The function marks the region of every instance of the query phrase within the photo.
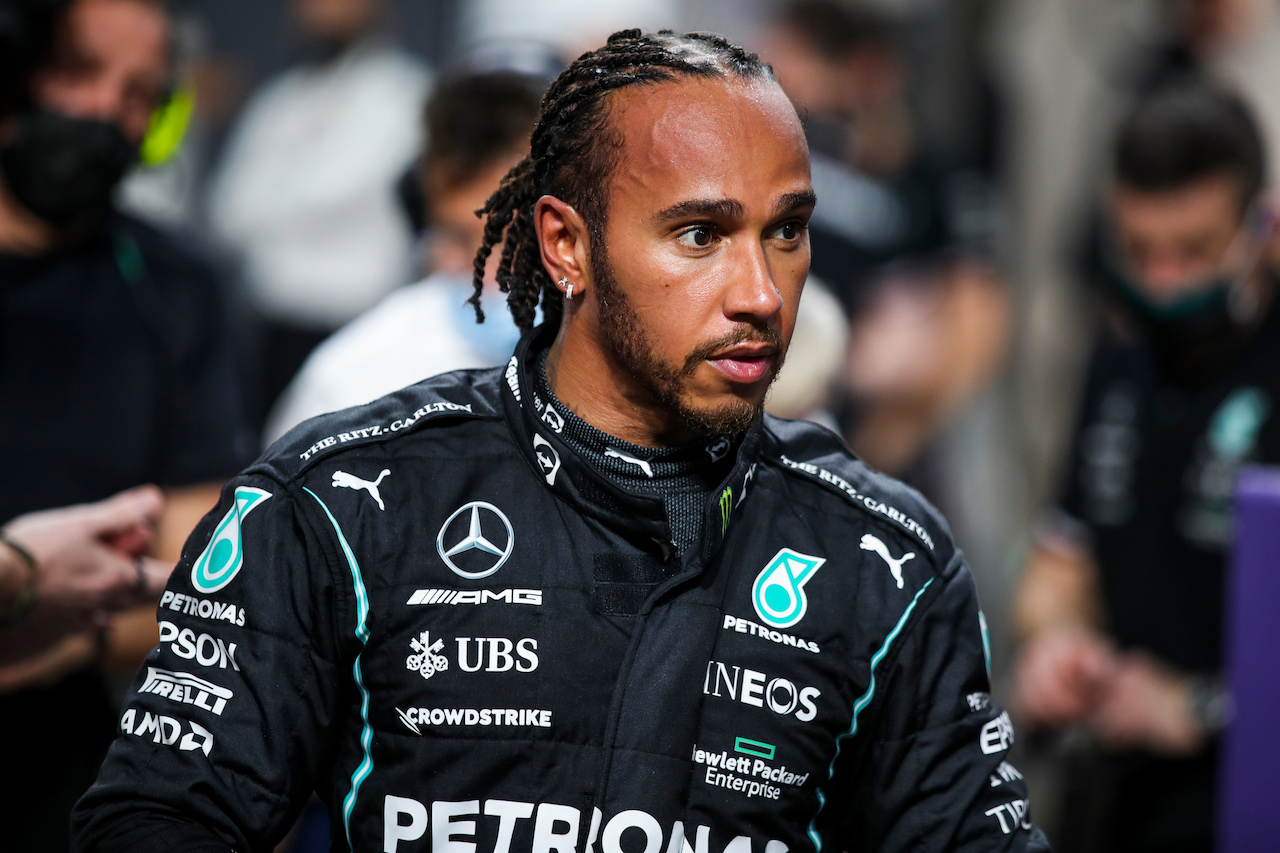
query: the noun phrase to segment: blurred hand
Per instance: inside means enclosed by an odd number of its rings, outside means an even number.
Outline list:
[[[1191,713],[1189,678],[1170,669],[1142,652],[1131,652],[1119,656],[1105,688],[1103,698],[1086,723],[1105,745],[1114,749],[1139,747],[1170,756],[1187,755],[1198,751],[1204,743],[1204,732]]]
[[[37,601],[44,605],[88,611],[118,610],[160,595],[173,566],[141,556],[151,546],[151,527],[165,505],[161,491],[153,486],[139,486],[99,502],[31,513],[15,518],[3,527],[6,535],[29,550],[39,567],[36,584]]]
[[[1040,631],[1024,644],[1015,663],[1011,709],[1022,724],[1032,727],[1064,727],[1083,721],[1098,709],[1116,666],[1116,657],[1109,642],[1096,632],[1078,626],[1059,626]]]

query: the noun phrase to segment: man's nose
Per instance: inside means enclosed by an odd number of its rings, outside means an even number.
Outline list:
[[[756,241],[740,247],[740,254],[729,290],[726,295],[725,314],[731,318],[747,318],[766,319],[777,314],[782,309],[782,297],[774,282],[773,274],[763,246]]]
[[[119,121],[122,115],[124,100],[124,87],[120,81],[114,79],[109,75],[103,74],[90,81],[86,81],[74,92],[67,92],[60,100],[63,111],[78,118],[115,122]]]

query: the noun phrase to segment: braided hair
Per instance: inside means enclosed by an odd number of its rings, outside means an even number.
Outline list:
[[[543,267],[533,219],[534,205],[542,195],[552,195],[572,205],[586,222],[592,246],[600,246],[607,210],[607,183],[624,141],[609,122],[608,93],[631,86],[664,82],[680,76],[711,78],[772,79],[772,69],[753,54],[717,35],[701,33],[676,34],[667,29],[646,36],[637,28],[614,33],[602,48],[582,54],[554,81],[544,96],[530,142],[530,153],[504,177],[500,185],[478,214],[485,218],[484,238],[474,260],[474,294],[468,301],[475,308],[478,322],[484,322],[480,301],[486,264],[496,245],[502,244],[497,280],[517,326],[525,332],[532,327],[540,300],[546,322],[558,323],[563,313],[563,297]]]

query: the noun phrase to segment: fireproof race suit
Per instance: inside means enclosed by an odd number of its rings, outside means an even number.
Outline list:
[[[527,336],[505,369],[465,371],[434,378],[362,407],[308,421],[225,489],[222,502],[195,530],[158,610],[161,644],[147,659],[123,707],[118,740],[72,822],[79,850],[270,850],[315,789],[331,810],[335,849],[448,853],[837,853],[841,851],[1046,850],[1019,772],[1005,760],[1013,727],[989,696],[985,634],[971,578],[937,513],[908,488],[869,471],[820,427],[767,418],[742,439],[730,474],[710,501],[702,547],[673,550],[661,498],[624,493],[572,454],[558,434],[564,422],[535,395],[530,348],[548,345],[547,332]],[[710,454],[735,452],[723,441]]]

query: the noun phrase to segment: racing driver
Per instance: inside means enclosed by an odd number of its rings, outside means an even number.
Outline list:
[[[79,850],[271,850],[314,789],[330,809],[335,849],[408,853],[734,853],[1045,850],[1020,773],[1005,760],[1014,732],[989,695],[985,635],[971,577],[938,514],[914,492],[865,468],[826,430],[761,415],[765,394],[783,359],[809,264],[806,224],[815,202],[804,135],[793,107],[759,58],[715,36],[626,31],[572,63],[545,95],[529,152],[485,205],[486,238],[476,260],[477,293],[493,248],[514,319],[527,332],[506,367],[443,374],[361,407],[304,422],[233,482],[194,533],[158,609],[160,639],[128,693],[108,760],[72,820]]]

